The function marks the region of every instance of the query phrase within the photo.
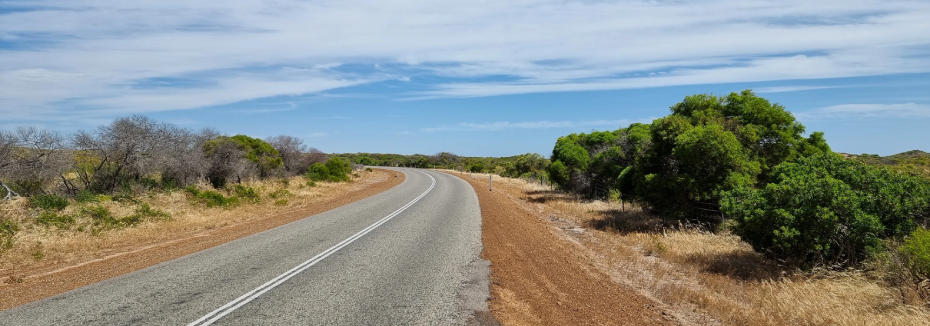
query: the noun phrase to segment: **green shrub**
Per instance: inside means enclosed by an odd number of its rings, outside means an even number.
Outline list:
[[[909,233],[916,227],[916,221],[927,218],[930,189],[926,182],[865,165],[856,161],[844,159],[837,154],[827,153],[799,159],[794,163],[783,163],[772,169],[772,182],[761,189],[744,187],[725,193],[721,201],[722,211],[735,222],[732,230],[757,250],[774,258],[795,260],[807,266],[820,263],[856,263],[865,257],[867,253],[880,246],[881,239],[895,238]]]
[[[9,220],[0,220],[0,250],[5,250],[9,249],[13,247],[15,234],[20,230],[19,225],[15,221]]]
[[[313,181],[308,181],[306,184],[306,186],[311,188],[316,187],[317,187],[317,184]]]
[[[305,175],[307,179],[311,180],[311,182],[316,181],[325,181],[329,179],[329,170],[324,164],[320,163],[315,163],[309,167],[306,175]]]
[[[246,187],[241,185],[235,185],[234,190],[238,198],[248,201],[253,202],[258,202],[260,199],[260,197],[256,190],[250,187]]]
[[[923,278],[930,278],[930,230],[922,228],[918,228],[909,236],[899,248],[901,252],[906,258],[908,266],[912,273]]]
[[[336,157],[328,159],[325,165],[329,173],[329,181],[338,182],[349,181],[348,174],[352,172],[351,163],[346,159]]]
[[[276,201],[275,200],[275,205],[286,205],[288,204],[288,200],[286,199],[281,199]]]
[[[88,190],[83,190],[79,192],[76,194],[75,199],[78,203],[86,203],[98,201],[96,196],[92,191]]]
[[[369,168],[364,169],[368,172],[373,172],[373,169]]]
[[[61,229],[65,229],[71,226],[75,221],[74,217],[67,215],[59,215],[53,212],[46,211],[41,213],[39,217],[36,220],[37,223],[42,225],[46,227],[56,227]]]
[[[216,191],[207,191],[203,191],[198,193],[195,197],[197,200],[205,204],[209,207],[220,207],[231,206],[237,203],[237,198],[233,197],[226,197]]]
[[[43,209],[48,210],[61,210],[68,206],[68,200],[59,196],[51,194],[44,194],[31,197],[29,201],[32,206]]]

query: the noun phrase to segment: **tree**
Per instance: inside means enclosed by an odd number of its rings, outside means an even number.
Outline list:
[[[159,124],[146,116],[135,115],[130,117],[116,119],[110,125],[98,127],[94,132],[80,131],[74,135],[72,142],[77,151],[73,165],[84,188],[97,192],[105,192],[112,191],[123,180],[133,179],[137,180],[142,176],[155,171],[159,166],[155,163],[160,154],[166,152],[172,145],[167,140],[171,138],[166,134],[168,126],[163,124]]]
[[[306,159],[305,153],[307,152],[307,148],[301,139],[290,136],[280,135],[282,136],[271,137],[266,141],[279,153],[284,167],[287,172],[292,175],[298,174],[304,172],[313,163]]]
[[[231,137],[221,136],[209,141],[205,145],[205,150],[209,156],[213,156],[217,149],[228,144],[234,145],[238,151],[233,151],[229,148],[225,148],[220,152],[223,156],[221,160],[226,168],[231,167],[236,158],[226,156],[236,153],[241,153],[241,157],[252,163],[250,166],[256,170],[260,178],[264,178],[268,177],[272,170],[283,166],[283,161],[278,151],[268,143],[260,139],[254,138],[244,135],[236,135]],[[241,171],[237,175],[241,182]]]

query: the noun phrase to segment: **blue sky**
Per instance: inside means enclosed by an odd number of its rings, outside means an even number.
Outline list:
[[[234,0],[204,3],[194,1],[0,0],[0,130],[31,124],[68,133],[106,123],[115,118],[138,113],[194,129],[214,127],[225,133],[264,137],[284,134],[302,137],[306,143],[327,152],[433,153],[447,151],[469,156],[508,156],[531,151],[548,155],[557,137],[568,133],[613,130],[633,122],[646,122],[669,113],[667,108],[691,93],[724,94],[749,88],[790,110],[811,131],[823,131],[835,151],[887,155],[913,149],[930,150],[930,2],[924,1],[506,1],[256,1]]]

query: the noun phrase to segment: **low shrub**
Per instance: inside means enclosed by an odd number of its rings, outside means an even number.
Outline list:
[[[154,209],[147,203],[143,203],[140,207],[136,209],[135,214],[143,218],[148,217],[155,217],[168,219],[171,215],[167,213],[160,210]]]
[[[14,221],[10,220],[0,220],[0,250],[6,250],[12,248],[14,243],[14,239],[15,235],[20,229],[19,224]]]
[[[40,214],[40,216],[36,218],[36,222],[46,227],[55,227],[60,229],[64,229],[68,228],[75,223],[74,217],[69,215],[61,215],[51,212],[46,211]]]
[[[315,181],[325,181],[329,179],[329,171],[327,167],[321,163],[315,163],[308,168],[308,173],[304,176],[312,182]]]
[[[368,172],[372,172],[374,171],[370,168],[369,168],[364,169]]]
[[[311,188],[316,187],[317,187],[317,184],[313,181],[308,181],[306,184],[306,186]]]
[[[899,248],[900,252],[906,257],[907,264],[910,270],[913,274],[923,278],[930,278],[930,230],[919,228],[909,236]]]
[[[286,205],[288,204],[288,200],[286,199],[281,199],[276,201],[275,200],[275,205]]]
[[[78,203],[86,203],[93,202],[97,201],[97,197],[92,191],[88,190],[83,190],[79,192],[76,194],[75,199]]]
[[[236,197],[251,202],[258,202],[260,199],[260,197],[256,190],[251,187],[247,187],[240,185],[235,185],[234,190]]]
[[[68,206],[68,200],[62,197],[56,195],[50,194],[44,194],[31,197],[29,201],[32,206],[43,209],[48,210],[61,210]]]
[[[231,206],[237,203],[238,201],[236,197],[226,197],[216,191],[200,191],[195,197],[199,201],[205,204],[209,207],[222,207]]]
[[[122,218],[117,218],[106,208],[102,206],[88,206],[81,209],[81,213],[91,218],[94,224],[93,232],[97,233],[104,230],[133,226],[143,221],[146,216],[139,213],[139,209],[135,214]],[[148,210],[151,211],[150,207]]]

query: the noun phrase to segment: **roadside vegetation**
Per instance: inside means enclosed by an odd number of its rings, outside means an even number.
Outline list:
[[[494,173],[502,176],[530,178],[546,178],[545,168],[550,164],[549,160],[539,154],[529,153],[508,157],[497,158],[491,157],[463,157],[449,152],[442,152],[432,155],[424,155],[418,154],[410,155],[366,153],[342,154],[338,155],[358,164],[373,166],[389,166],[423,168],[448,169],[462,172],[483,173]]]
[[[154,121],[142,115],[116,119],[111,124],[65,136],[52,131],[22,126],[13,132],[0,131],[0,274],[9,274],[19,269],[97,257],[135,239],[144,242],[171,237],[170,232],[193,232],[239,222],[265,213],[257,213],[262,207],[303,205],[347,188],[336,184],[366,178],[369,172],[343,158],[332,158],[318,150],[305,146],[299,138],[281,135],[264,140],[243,135],[225,136],[211,129],[194,131]]]
[[[530,178],[501,180],[519,187],[515,196],[556,216],[562,223],[586,228],[593,237],[583,244],[598,256],[611,257],[612,272],[667,304],[730,324],[858,324],[919,325],[929,323],[930,271],[930,156],[917,150],[884,158],[873,155],[857,156],[832,152],[822,132],[808,132],[785,108],[747,91],[720,96],[705,94],[690,96],[671,107],[671,113],[648,124],[636,123],[618,130],[566,135],[557,139],[541,180],[551,181],[553,185]]]

